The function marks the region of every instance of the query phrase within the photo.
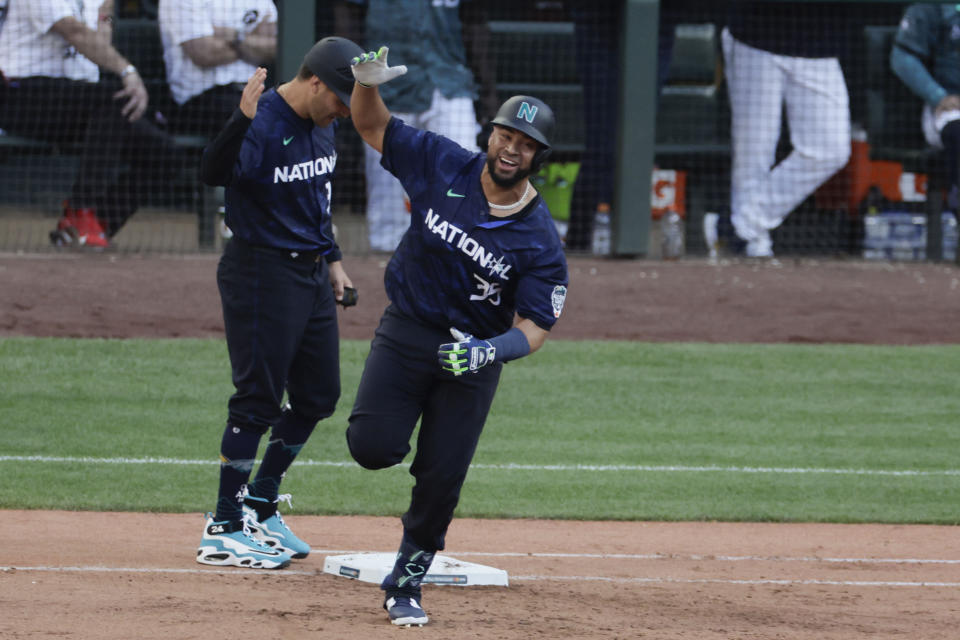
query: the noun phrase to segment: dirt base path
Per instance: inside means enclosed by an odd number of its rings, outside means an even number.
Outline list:
[[[957,531],[950,527],[922,526],[455,520],[443,554],[508,570],[510,587],[426,586],[424,601],[431,623],[420,630],[395,629],[388,623],[377,586],[322,573],[324,556],[358,550],[394,551],[399,525],[394,518],[290,516],[287,521],[316,548],[312,555],[285,570],[264,572],[199,566],[192,557],[202,529],[201,515],[8,511],[3,513],[5,539],[31,541],[0,551],[1,638],[164,639],[185,638],[382,638],[406,633],[428,638],[637,638],[714,640],[748,638],[812,640],[863,638],[955,638],[960,605],[957,557],[947,558]]]
[[[290,516],[289,521],[316,552],[284,571],[221,570],[196,564],[193,557],[202,527],[201,515],[6,511],[0,529],[6,542],[0,550],[0,638],[163,640],[206,638],[381,638],[414,633],[423,638],[591,638],[847,640],[851,638],[956,639],[960,607],[960,566],[956,527],[919,526],[454,520],[444,554],[508,570],[511,587],[426,587],[425,605],[432,622],[421,630],[396,629],[387,623],[377,586],[322,574],[324,555],[356,550],[394,552],[400,528],[397,519]],[[574,258],[567,308],[553,335],[557,339],[607,338],[658,341],[752,342],[847,342],[873,344],[960,343],[960,272],[955,266],[785,260],[781,266],[746,262],[623,262]],[[218,337],[224,335],[215,280],[215,256],[29,255],[0,255],[0,336],[153,337]],[[340,312],[342,336],[369,340],[386,301],[381,284],[385,259],[373,256],[347,260],[347,269],[361,293],[361,307]]]

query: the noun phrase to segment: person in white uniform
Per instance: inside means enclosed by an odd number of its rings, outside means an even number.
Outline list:
[[[212,136],[219,131],[236,108],[247,80],[258,67],[270,64],[275,59],[277,39],[277,10],[273,0],[160,0],[158,14],[168,83],[172,97],[177,106],[172,118],[174,129],[179,132]]]
[[[829,31],[841,24],[836,3],[773,3],[736,1],[732,4],[727,28],[723,32],[723,49],[732,117],[731,223],[736,233],[746,244],[747,257],[772,257],[774,253],[770,231],[779,227],[789,214],[848,161],[850,150],[850,120],[848,92],[837,56],[844,39]],[[785,105],[793,151],[779,163],[775,158]]]

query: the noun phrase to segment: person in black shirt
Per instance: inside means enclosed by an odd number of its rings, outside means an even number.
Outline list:
[[[363,52],[353,41],[327,37],[310,48],[296,78],[264,93],[265,69],[257,69],[244,88],[240,106],[202,155],[201,178],[208,184],[225,186],[226,221],[233,233],[216,270],[235,391],[229,402],[227,423],[221,443],[219,492],[215,513],[208,515],[197,557],[198,563],[272,569],[288,566],[292,558],[307,557],[311,548],[291,531],[278,512],[279,490],[280,482],[319,420],[331,416],[340,394],[338,327],[335,302],[351,303],[352,284],[341,263],[341,254],[333,236],[330,207],[332,174],[337,158],[334,143],[337,117],[348,117],[353,80],[349,60]],[[247,486],[262,435],[270,430],[270,440],[254,481]]]
[[[173,177],[182,162],[170,136],[162,129],[149,103],[149,96],[137,69],[111,44],[113,35],[113,2],[58,2],[51,0],[32,0],[28,2],[0,2],[0,126],[5,132],[70,148],[76,146],[80,157],[75,179],[63,206],[63,214],[48,237],[57,247],[82,247],[100,250],[113,246],[111,241],[137,209],[147,201],[151,190],[158,189]]]

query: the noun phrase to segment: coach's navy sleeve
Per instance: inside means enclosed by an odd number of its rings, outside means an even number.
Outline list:
[[[205,148],[201,159],[200,176],[202,181],[209,186],[227,186],[232,179],[234,167],[238,158],[247,131],[253,121],[249,118],[238,108],[215,138]]]

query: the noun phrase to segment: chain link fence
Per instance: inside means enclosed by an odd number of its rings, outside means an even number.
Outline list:
[[[438,131],[478,151],[499,104],[516,93],[534,95],[550,103],[558,117],[552,155],[533,182],[548,203],[571,255],[609,253],[611,218],[630,206],[652,217],[649,257],[812,255],[904,260],[953,260],[956,255],[956,161],[952,109],[938,109],[938,99],[960,92],[947,68],[960,30],[955,4],[932,5],[926,13],[904,2],[661,2],[658,60],[620,60],[624,4],[614,0],[577,1],[471,2],[412,0],[402,3],[317,2],[315,35],[344,34],[367,48],[389,43],[391,64],[408,64],[412,73],[383,94],[392,112],[417,126]],[[0,0],[0,69],[4,74],[0,111],[0,251],[108,250],[134,252],[217,252],[230,235],[222,220],[223,191],[202,185],[196,171],[202,149],[238,104],[242,84],[256,64],[268,67],[268,88],[284,82],[273,70],[278,18],[273,0],[198,2],[194,0],[33,1],[29,3]],[[392,251],[403,232],[409,212],[402,190],[345,120],[340,122],[332,209],[341,247],[349,254]],[[616,146],[633,144],[617,135],[623,66],[657,65],[657,111],[651,203],[614,203]]]

